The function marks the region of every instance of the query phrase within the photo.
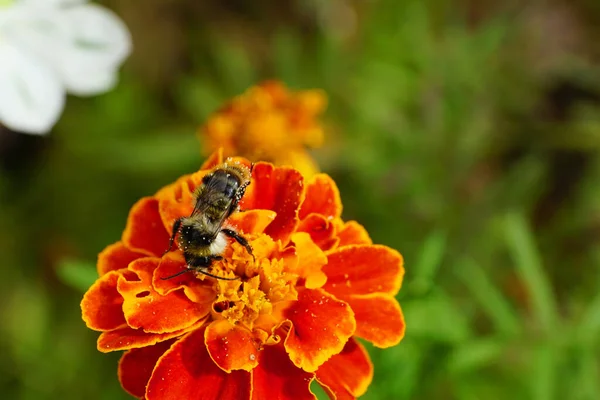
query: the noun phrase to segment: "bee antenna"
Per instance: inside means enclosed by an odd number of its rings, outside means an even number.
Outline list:
[[[168,280],[179,276],[184,274],[185,273],[192,271],[192,269],[191,268],[187,268],[175,274],[168,277],[162,278],[159,279],[163,280]]]

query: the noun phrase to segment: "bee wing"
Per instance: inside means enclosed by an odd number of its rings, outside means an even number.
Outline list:
[[[202,214],[210,214],[211,219],[215,226],[221,226],[229,213],[225,212],[221,213],[215,219],[214,210],[208,210],[217,202],[223,200],[222,187],[222,183],[215,181],[209,181],[206,183],[199,187],[195,197],[197,200],[191,215],[193,217]]]

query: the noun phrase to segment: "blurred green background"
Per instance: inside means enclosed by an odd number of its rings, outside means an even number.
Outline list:
[[[596,0],[497,1],[393,0],[220,1],[170,0],[109,0],[101,2],[122,16],[132,32],[135,49],[114,92],[88,99],[69,98],[63,117],[49,137],[36,137],[0,130],[0,392],[3,399],[127,399],[116,378],[117,354],[100,354],[96,349],[97,333],[88,330],[80,318],[79,300],[92,279],[96,253],[120,237],[131,204],[181,175],[196,170],[202,161],[195,131],[220,104],[264,78],[278,78],[294,89],[324,88],[329,96],[326,147],[313,152],[323,170],[332,175],[341,187],[345,218],[364,223],[375,242],[398,248],[405,257],[406,279],[399,297],[407,319],[407,335],[400,345],[388,350],[371,349],[376,376],[364,399],[600,399],[600,53],[600,3]]]

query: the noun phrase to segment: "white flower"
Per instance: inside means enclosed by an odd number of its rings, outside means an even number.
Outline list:
[[[16,131],[35,134],[46,134],[61,116],[67,92],[83,96],[105,92],[113,87],[117,79],[117,70],[131,50],[131,39],[127,28],[117,16],[107,9],[93,4],[87,4],[87,0],[0,0],[0,124]]]

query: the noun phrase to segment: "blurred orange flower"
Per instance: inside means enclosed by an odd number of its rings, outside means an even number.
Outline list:
[[[308,177],[318,172],[318,167],[305,148],[321,147],[323,140],[323,129],[317,118],[326,108],[327,98],[322,90],[310,90],[295,92],[288,91],[284,85],[276,81],[267,81],[248,90],[243,94],[234,98],[219,111],[214,114],[200,130],[200,136],[203,143],[203,149],[207,155],[219,148],[223,148],[226,157],[235,156],[242,156],[254,162],[261,161],[271,162],[276,165],[288,165],[294,167]]]
[[[220,276],[239,276],[241,280],[220,280],[190,272],[168,280],[161,280],[187,267],[179,249],[164,254],[175,218],[189,215],[193,207],[193,194],[203,177],[224,159],[221,152],[212,155],[200,171],[182,178],[158,191],[154,196],[143,198],[133,206],[121,240],[102,251],[98,260],[99,278],[85,294],[81,304],[84,320],[89,328],[102,332],[98,340],[98,349],[103,352],[127,350],[119,364],[119,378],[124,389],[136,397],[151,400],[178,399],[316,399],[308,388],[315,378],[332,399],[350,399],[362,395],[372,380],[373,367],[366,351],[354,336],[363,338],[379,347],[393,346],[403,338],[405,326],[400,306],[394,297],[400,288],[404,271],[401,254],[387,247],[373,244],[364,228],[354,221],[346,222],[341,219],[342,206],[336,185],[328,175],[318,174],[306,183],[298,170],[262,162],[253,165],[251,182],[240,204],[242,211],[232,214],[226,224],[237,228],[252,245],[254,258],[238,243],[232,241],[220,260],[211,265],[210,272]]]

